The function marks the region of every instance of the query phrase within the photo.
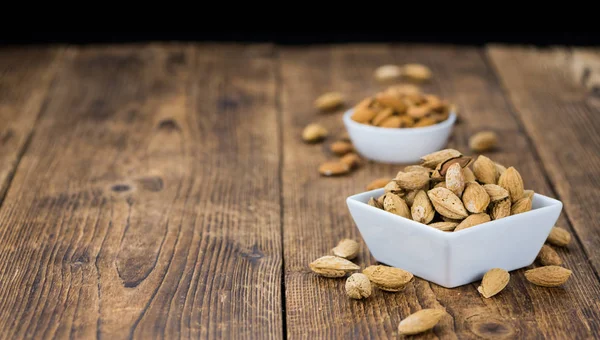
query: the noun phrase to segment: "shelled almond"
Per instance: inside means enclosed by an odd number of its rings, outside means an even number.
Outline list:
[[[511,166],[507,168],[485,156],[481,155],[474,159],[454,149],[446,149],[422,156],[420,164],[407,166],[385,185],[385,201],[376,203],[379,197],[373,197],[373,206],[387,211],[448,232],[458,232],[464,229],[475,227],[508,216],[526,212],[532,209],[533,190],[524,190],[523,180],[517,169]],[[557,231],[562,235],[554,238],[564,239],[562,231]]]
[[[439,123],[448,119],[451,109],[451,105],[445,100],[440,99],[437,95],[422,93],[417,88],[404,86],[405,87],[394,86],[359,101],[354,107],[354,112],[351,118],[356,122],[364,124],[386,128],[412,128],[428,126]],[[413,68],[415,75],[419,73],[424,77],[426,73]]]

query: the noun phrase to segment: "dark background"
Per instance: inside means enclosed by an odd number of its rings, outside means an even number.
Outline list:
[[[37,44],[60,43],[82,44],[99,43],[118,43],[158,41],[263,42],[268,42],[282,44],[308,44],[366,42],[405,42],[480,45],[490,43],[496,43],[544,45],[563,45],[600,46],[600,33],[596,32],[413,32],[384,30],[378,31],[334,31],[292,32],[248,31],[191,31],[169,32],[160,31],[82,32],[50,32],[46,31],[30,32],[4,30],[0,35],[0,44]]]

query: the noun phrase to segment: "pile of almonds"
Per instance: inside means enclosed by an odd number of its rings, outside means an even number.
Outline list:
[[[398,85],[389,87],[385,90],[363,99],[359,103],[354,106],[354,111],[351,117],[355,122],[386,128],[412,128],[429,126],[439,123],[448,119],[451,110],[451,106],[447,101],[441,100],[438,96],[431,94],[423,94],[417,87],[410,85]]]
[[[386,188],[383,195],[369,200],[370,205],[446,232],[455,232],[509,216],[530,211],[534,191],[526,189],[519,173],[514,167],[506,167],[480,154],[475,160],[454,149],[445,149],[422,157],[420,164],[407,166],[391,180],[380,178],[367,185],[368,190]],[[358,256],[360,248],[356,241],[344,238],[332,251],[332,255],[324,256],[308,264],[311,270],[322,277],[335,278],[346,278],[345,290],[348,297],[354,299],[365,299],[370,297],[375,289],[390,292],[402,292],[413,279],[413,274],[403,269],[382,265],[370,265],[360,271],[360,266],[351,261]],[[533,284],[544,287],[557,287],[562,285],[572,276],[572,271],[564,267],[561,258],[552,247],[567,247],[571,241],[570,232],[554,226],[536,260],[540,266],[524,271],[524,277]],[[447,312],[443,309],[421,309],[405,317],[398,325],[398,332],[403,335],[418,334],[434,328]],[[477,290],[481,296],[487,299],[497,295],[509,285],[511,273],[501,268],[492,268],[483,277]]]
[[[385,192],[379,197],[370,199],[369,204],[373,206],[447,232],[455,232],[481,224],[531,210],[533,191],[525,189],[520,173],[513,167],[507,168],[483,155],[479,155],[475,160],[454,149],[444,149],[422,157],[420,165],[411,165],[398,172],[395,178],[384,184]],[[371,183],[368,188],[374,188]],[[376,182],[381,185],[380,179]]]

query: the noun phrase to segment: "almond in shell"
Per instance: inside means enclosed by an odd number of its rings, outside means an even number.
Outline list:
[[[386,291],[395,292],[403,290],[413,277],[413,274],[400,268],[391,267],[382,265],[371,265],[363,270],[363,274],[365,274],[374,285],[381,289]]]
[[[354,259],[358,255],[360,248],[359,244],[355,240],[349,239],[344,239],[339,242],[337,246],[332,249],[333,255],[340,257],[350,260]]]
[[[539,252],[537,256],[538,261],[543,265],[545,266],[554,265],[558,266],[562,265],[562,261],[560,257],[554,249],[548,245],[543,245]]]
[[[314,123],[307,125],[304,129],[302,133],[302,137],[305,142],[310,143],[314,143],[322,140],[327,137],[328,133],[327,129],[319,124]]]
[[[409,190],[416,190],[422,188],[429,183],[429,177],[428,173],[422,172],[398,172],[397,176],[396,176],[395,180],[402,189]]]
[[[353,146],[351,143],[344,141],[336,141],[330,145],[330,149],[334,154],[339,155],[344,155],[352,151],[353,151]]]
[[[428,174],[429,175],[432,171],[431,169],[418,165],[409,165],[404,168],[404,172],[423,172]]]
[[[315,100],[314,104],[316,108],[322,111],[327,111],[332,110],[339,107],[344,104],[344,96],[339,92],[332,91],[334,92],[327,92],[320,96]]]
[[[435,327],[439,322],[444,315],[447,314],[445,310],[439,309],[423,309],[412,314],[405,318],[399,323],[398,330],[399,334],[404,335],[413,335],[421,333],[429,330]]]
[[[528,197],[524,197],[513,203],[511,207],[511,215],[514,215],[530,211],[532,207],[532,201]]]
[[[416,221],[425,224],[429,223],[434,219],[435,211],[425,191],[421,190],[417,192],[411,207],[411,211],[412,219]]]
[[[359,155],[353,152],[349,152],[340,158],[341,162],[346,164],[352,169],[356,168],[360,165],[361,161],[361,159]]]
[[[361,273],[354,273],[347,278],[345,285],[345,290],[348,296],[353,299],[362,299],[367,298],[371,295],[372,291],[372,286],[370,281],[367,276]]]
[[[463,169],[463,174],[465,182],[465,183],[472,182],[476,180],[475,176],[473,172],[470,168],[466,167],[464,168]]]
[[[412,191],[405,192],[407,193],[403,196],[403,198],[409,207],[412,207],[413,204],[417,193],[418,193],[419,190],[412,190]]]
[[[392,180],[384,186],[385,193],[389,193],[390,192],[396,194],[403,194],[404,190],[401,188],[400,187],[396,181]]]
[[[383,205],[379,203],[380,202],[372,197],[371,197],[368,202],[368,205],[381,209],[383,209]]]
[[[492,203],[490,214],[490,216],[493,220],[497,220],[511,215],[511,202],[509,197],[505,198],[505,199]]]
[[[509,194],[507,190],[495,184],[484,184],[483,187],[489,195],[491,202],[496,202],[504,199],[509,197]]]
[[[372,124],[378,126],[389,117],[391,117],[392,116],[394,112],[392,108],[386,108],[377,113],[375,117],[372,120]]]
[[[453,163],[448,169],[445,176],[446,188],[450,190],[459,197],[461,197],[465,186],[465,181],[463,173],[462,168],[459,163]]]
[[[466,184],[466,186],[462,198],[462,200],[466,209],[467,210],[472,213],[480,213],[484,212],[487,208],[490,202],[490,198],[485,189],[481,185],[476,182],[470,182]]]
[[[570,277],[572,273],[572,271],[563,267],[559,266],[550,265],[528,270],[524,274],[527,280],[536,285],[546,287],[557,287],[564,284]]]
[[[411,215],[410,210],[406,202],[402,198],[397,195],[393,194],[389,194],[384,198],[383,207],[384,205],[384,210],[389,212],[406,218],[411,219]]]
[[[498,143],[498,139],[497,134],[493,131],[482,131],[473,135],[469,140],[469,145],[472,151],[478,152],[482,152],[491,150],[495,148]]]
[[[510,167],[502,173],[498,180],[498,185],[506,189],[509,193],[511,200],[513,203],[522,198],[524,191],[523,181],[521,175],[514,167]]]
[[[479,213],[475,214],[472,214],[463,220],[458,225],[454,230],[455,232],[475,226],[481,224],[491,221],[491,219],[489,215],[485,213]]]
[[[434,228],[438,229],[442,231],[453,231],[459,223],[455,222],[435,222],[428,225]]]
[[[452,219],[461,220],[467,217],[468,214],[460,198],[447,188],[438,187],[430,190],[427,193],[436,211],[441,215]]]
[[[423,166],[431,169],[435,169],[438,164],[448,159],[462,156],[462,153],[457,150],[453,149],[442,149],[444,150],[437,151],[421,157],[421,166]]]
[[[572,238],[570,233],[566,230],[562,228],[557,227],[553,227],[547,239],[547,242],[553,245],[561,247],[565,247],[570,243]]]
[[[486,184],[497,184],[497,177],[495,164],[492,160],[485,156],[479,155],[477,159],[473,164],[473,171],[476,178],[479,182]]]
[[[510,274],[506,270],[499,268],[494,268],[490,270],[483,276],[481,284],[478,288],[479,293],[486,298],[489,298],[497,294],[501,291],[508,285],[510,278]]]
[[[340,257],[330,255],[326,255],[310,263],[309,266],[312,271],[320,275],[325,277],[336,278],[345,276],[348,273],[359,270],[360,268],[359,266],[348,260]]]

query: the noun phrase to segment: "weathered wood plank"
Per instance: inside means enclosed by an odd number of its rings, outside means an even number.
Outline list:
[[[600,199],[600,118],[600,80],[600,51],[578,51],[574,53],[563,48],[541,49],[495,46],[491,46],[487,52],[501,80],[505,90],[534,145],[553,185],[564,204],[564,209],[586,251],[589,260],[595,268],[597,274],[600,273],[600,226],[597,222],[600,218],[598,203]]]
[[[56,70],[56,64],[60,62],[61,48],[0,48],[0,198],[1,203],[15,168],[34,127],[39,113]]]
[[[344,237],[360,238],[345,205],[346,196],[362,191],[370,180],[384,175],[392,176],[402,167],[379,164],[367,164],[350,176],[339,178],[321,178],[316,171],[318,164],[332,156],[326,155],[326,147],[331,139],[323,145],[304,145],[299,138],[302,129],[308,122],[319,121],[335,132],[343,130],[339,114],[319,115],[312,108],[313,99],[326,90],[339,90],[347,94],[353,103],[380,88],[372,79],[372,72],[379,65],[389,63],[421,62],[431,67],[435,75],[432,82],[424,86],[425,91],[439,94],[457,104],[461,114],[461,122],[457,125],[449,145],[468,153],[468,137],[474,132],[490,128],[499,134],[503,147],[487,155],[500,163],[517,166],[529,188],[552,197],[553,192],[544,178],[543,171],[518,123],[512,115],[493,73],[487,66],[479,50],[473,48],[402,46],[389,49],[382,46],[351,46],[347,47],[304,49],[287,49],[282,52],[284,159],[283,185],[287,330],[291,337],[319,337],[388,338],[397,335],[396,327],[403,317],[422,308],[444,307],[450,314],[425,338],[475,338],[479,337],[562,338],[574,335],[588,337],[598,332],[598,300],[593,298],[600,293],[600,286],[579,244],[575,242],[569,249],[559,251],[567,266],[575,271],[574,276],[562,289],[546,289],[534,286],[524,279],[523,270],[512,272],[511,283],[504,292],[492,299],[482,299],[476,290],[478,283],[447,290],[418,278],[401,294],[383,293],[377,290],[367,301],[351,301],[344,294],[344,280],[318,278],[308,270],[308,262],[328,253],[338,240]],[[374,263],[363,243],[363,249],[357,263],[362,267]],[[568,228],[566,220],[562,217],[557,225]]]
[[[279,197],[279,155],[275,103],[275,70],[270,48],[167,45],[98,47],[69,50],[66,64],[51,91],[37,131],[17,171],[0,214],[0,306],[0,332],[8,338],[153,338],[157,337],[232,338],[281,338],[281,247]]]

